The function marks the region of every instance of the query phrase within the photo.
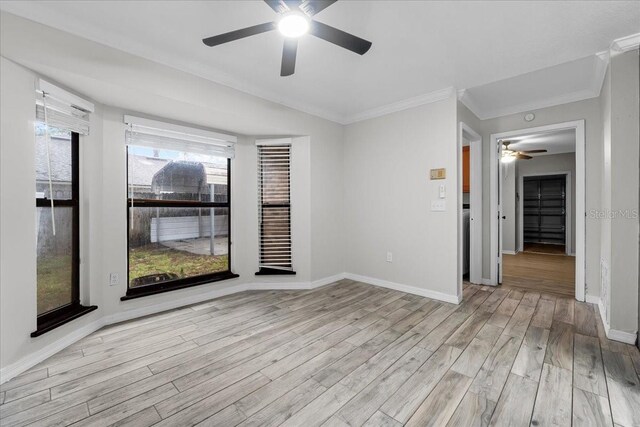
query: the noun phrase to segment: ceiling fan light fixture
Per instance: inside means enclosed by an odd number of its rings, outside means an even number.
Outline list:
[[[278,23],[278,31],[286,37],[293,38],[297,38],[307,33],[309,29],[309,21],[304,15],[300,13],[293,12],[287,14],[282,17]]]
[[[516,160],[516,156],[514,155],[506,155],[501,158],[501,162],[504,163],[510,163]]]

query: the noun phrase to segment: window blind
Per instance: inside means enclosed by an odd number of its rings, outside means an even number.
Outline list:
[[[264,141],[258,143],[258,179],[260,239],[259,264],[260,269],[268,269],[292,271],[291,216],[290,191],[290,170],[291,150],[290,139],[288,143],[278,140],[274,142]]]
[[[45,122],[51,127],[67,130],[83,135],[89,135],[90,129],[89,114],[94,111],[94,105],[91,103],[52,84],[40,79],[37,86],[36,93],[36,119],[41,122]]]
[[[36,121],[44,123],[44,127],[46,146],[46,159],[48,174],[51,213],[52,234],[56,237],[56,228],[52,174],[51,146],[50,133],[52,128],[70,131],[83,135],[88,135],[90,130],[89,113],[94,112],[94,105],[89,102],[42,79],[38,79],[36,90]]]
[[[124,120],[128,127],[126,132],[127,144],[160,149],[191,152],[229,158],[234,158],[236,137],[215,132],[183,126],[130,116],[125,116]]]

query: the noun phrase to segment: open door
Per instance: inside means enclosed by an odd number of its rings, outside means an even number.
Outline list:
[[[498,159],[497,166],[498,170],[497,191],[497,196],[498,230],[498,237],[497,266],[497,283],[502,284],[503,269],[502,271],[502,252],[503,244],[502,240],[503,230],[503,221],[504,219],[502,205],[502,201],[503,197],[502,193],[503,171],[503,167],[501,159],[502,157],[502,150],[503,146],[501,141],[497,140],[497,147]]]

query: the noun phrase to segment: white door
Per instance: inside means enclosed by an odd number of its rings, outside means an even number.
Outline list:
[[[498,170],[498,186],[497,190],[498,200],[498,243],[497,264],[497,283],[502,284],[502,277],[503,273],[502,268],[502,250],[503,244],[502,240],[503,232],[503,219],[504,219],[502,211],[502,197],[503,167],[501,159],[502,155],[502,142],[498,140],[497,143],[497,150],[498,160],[497,164]]]

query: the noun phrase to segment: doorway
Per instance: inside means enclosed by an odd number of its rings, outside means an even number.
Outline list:
[[[458,154],[458,211],[459,215],[458,222],[458,294],[461,298],[463,280],[482,285],[482,139],[479,133],[463,122],[459,122]]]
[[[491,248],[496,257],[491,266],[491,284],[501,284],[536,291],[573,297],[584,302],[584,260],[585,216],[584,190],[585,175],[584,152],[584,120],[578,121],[500,133],[491,135],[492,146],[496,147],[495,155],[491,156],[491,203],[492,211],[491,234]]]
[[[572,171],[545,173],[530,173],[540,165],[528,163],[518,177],[518,217],[516,222],[518,229],[518,249],[514,255],[503,255],[503,285],[507,286],[559,295],[571,298],[575,297],[575,258],[572,254],[572,227],[574,220],[571,207],[575,187],[572,183],[573,171],[575,167],[575,153],[550,154],[541,160],[546,165],[560,163],[567,168],[571,166]]]

